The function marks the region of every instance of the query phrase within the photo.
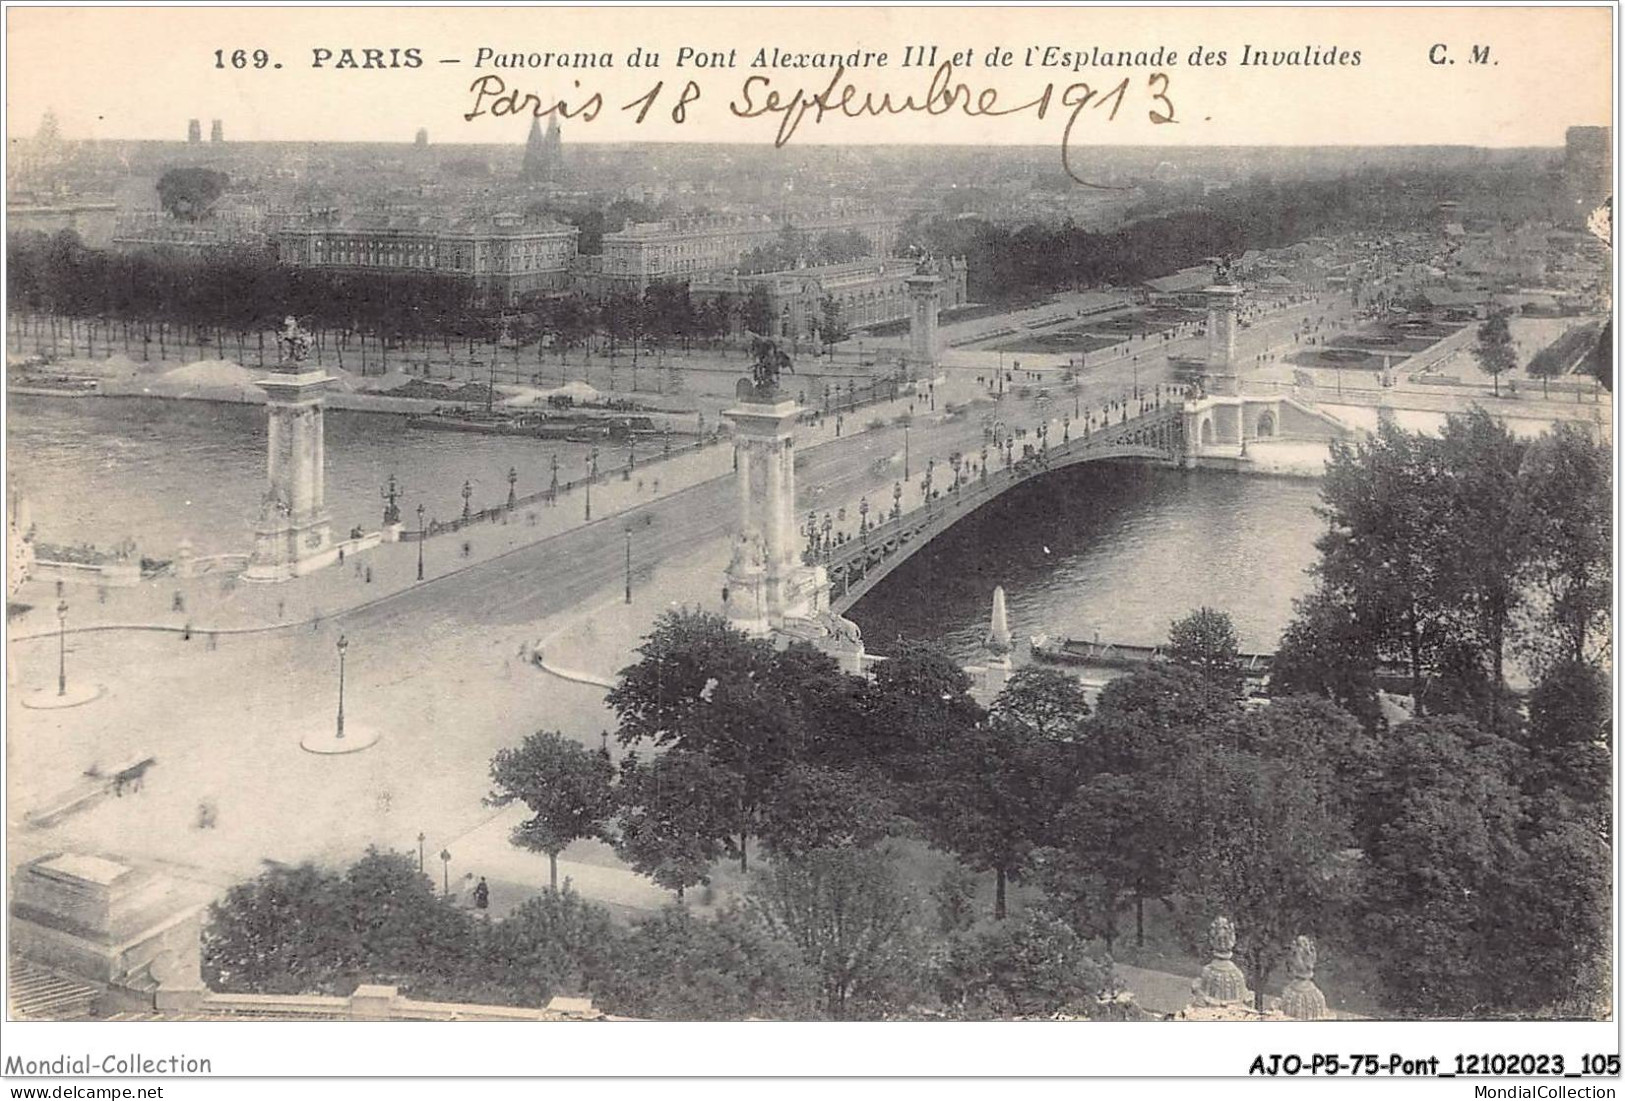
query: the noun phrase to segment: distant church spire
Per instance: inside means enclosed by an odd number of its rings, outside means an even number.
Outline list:
[[[522,167],[521,178],[527,182],[554,182],[562,173],[562,141],[557,116],[551,115],[545,135],[542,129],[539,118],[533,117]]]

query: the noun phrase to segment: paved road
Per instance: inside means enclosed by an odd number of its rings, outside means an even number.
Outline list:
[[[683,490],[619,516],[572,531],[415,588],[376,606],[336,617],[348,630],[387,630],[426,624],[512,624],[540,620],[621,584],[625,567],[625,529],[631,527],[634,582],[656,564],[726,539],[735,523],[736,490],[731,478],[721,478]],[[855,432],[861,425],[848,422],[847,433],[837,441],[802,452],[797,466],[798,516],[815,507],[819,512],[848,508],[847,532],[856,529],[855,505],[865,494],[876,511],[890,508],[893,482],[901,479],[902,428]],[[920,401],[908,437],[911,481],[905,485],[904,508],[913,507],[927,459],[936,458],[939,488],[947,479],[947,456],[956,449],[972,454],[981,448],[983,414],[992,413],[1012,425],[1035,426],[1043,417],[1035,400],[1018,400],[1012,391],[1002,402],[976,405],[967,415],[949,418]],[[1082,377],[1081,405],[1098,409],[1102,402],[1125,395],[1137,374],[1142,389],[1169,379],[1167,353],[1142,354],[1140,364],[1125,360],[1088,369]],[[1238,334],[1237,355],[1248,358],[1290,342],[1291,330],[1305,314],[1316,315],[1319,308],[1306,305],[1260,320]],[[954,370],[938,397],[938,409],[977,392],[974,369]],[[1048,414],[1055,419],[1071,414],[1071,396],[1056,381]],[[1190,341],[1175,342],[1175,354],[1191,354]]]

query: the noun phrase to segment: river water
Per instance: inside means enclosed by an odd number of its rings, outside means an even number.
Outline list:
[[[265,486],[266,416],[263,406],[151,398],[59,398],[18,395],[9,399],[8,457],[19,491],[28,499],[41,541],[60,544],[90,543],[106,548],[132,536],[146,555],[167,559],[184,538],[191,541],[197,554],[245,553],[252,548],[252,525]],[[584,476],[588,446],[560,441],[412,429],[397,415],[326,410],[326,498],[336,536],[358,525],[375,531],[382,521],[381,489],[392,473],[397,477],[403,521],[415,528],[417,504],[425,505],[425,519],[452,520],[461,513],[463,481],[472,483],[471,507],[476,510],[506,502],[510,466],[520,474],[515,491],[521,496],[546,489],[551,477],[550,456],[558,454],[560,482]],[[611,448],[599,460],[606,469],[625,460]]]
[[[1324,527],[1313,511],[1319,500],[1319,482],[1122,465],[1084,464],[1059,471],[1003,495],[940,535],[863,598],[847,615],[862,629],[867,647],[881,654],[895,637],[935,639],[964,661],[978,660],[988,623],[994,586],[1005,587],[1011,631],[1019,639],[1041,634],[1140,644],[1165,643],[1171,622],[1204,605],[1230,613],[1243,650],[1271,651],[1292,614],[1292,601],[1310,587],[1306,569],[1318,558],[1313,543]]]
[[[898,636],[939,640],[966,661],[978,658],[994,585],[1006,588],[1012,629],[1018,637],[1046,634],[1149,644],[1164,641],[1171,621],[1204,604],[1230,613],[1245,650],[1272,650],[1308,580],[1303,570],[1316,558],[1318,482],[1087,463],[1058,472],[1002,496],[936,539],[862,600],[850,614],[876,653]],[[71,399],[15,396],[8,417],[10,465],[44,542],[110,545],[130,535],[149,556],[168,557],[184,537],[202,554],[248,551],[252,520],[264,485],[265,413],[259,406],[141,398]],[[378,490],[393,472],[402,487],[402,514],[411,526],[420,501],[431,518],[449,519],[460,513],[463,480],[473,482],[475,510],[506,500],[508,468],[517,467],[521,496],[547,487],[550,455],[558,453],[562,481],[583,474],[587,446],[559,442],[408,429],[397,415],[327,411],[327,495],[335,532],[377,527],[383,510]]]

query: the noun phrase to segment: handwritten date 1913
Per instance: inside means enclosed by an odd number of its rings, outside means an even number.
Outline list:
[[[968,117],[1008,117],[1026,114],[1045,120],[1054,105],[1069,111],[1061,143],[1062,165],[1074,182],[1093,188],[1116,189],[1087,181],[1074,170],[1070,151],[1075,128],[1086,109],[1101,113],[1109,121],[1115,120],[1133,91],[1134,78],[1125,77],[1111,86],[1099,87],[1083,82],[1046,84],[1034,98],[1018,103],[1006,103],[995,86],[973,90],[968,84],[955,81],[952,62],[945,62],[935,70],[924,94],[909,93],[899,99],[890,92],[865,91],[845,78],[845,67],[838,67],[821,92],[800,88],[786,92],[774,87],[770,77],[757,75],[747,78],[738,97],[728,104],[732,115],[745,119],[774,115],[780,117],[774,145],[781,148],[793,138],[803,121],[821,124],[827,115],[850,119],[917,113],[936,116],[959,112]],[[1177,122],[1167,73],[1151,72],[1142,89],[1149,123],[1160,126]]]

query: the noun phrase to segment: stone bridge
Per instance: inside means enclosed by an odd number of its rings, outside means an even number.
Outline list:
[[[842,614],[878,582],[937,535],[999,495],[1020,484],[1062,468],[1086,462],[1133,460],[1179,466],[1185,451],[1180,403],[1165,401],[1132,418],[1041,448],[1001,469],[987,470],[940,490],[921,506],[868,527],[855,537],[808,561],[827,568],[830,584],[829,609]]]

